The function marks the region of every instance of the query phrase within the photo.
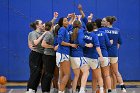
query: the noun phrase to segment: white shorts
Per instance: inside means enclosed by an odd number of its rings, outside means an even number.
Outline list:
[[[110,64],[108,57],[103,57],[104,61],[105,62],[100,62],[100,66],[103,67],[109,66]]]
[[[70,60],[72,69],[80,68],[86,65],[88,66],[88,64],[85,58],[86,57],[70,57]]]
[[[118,62],[118,57],[109,57],[109,61],[112,65],[113,64]]]
[[[56,64],[59,68],[60,66],[60,62],[69,61],[69,55],[56,52]]]
[[[94,59],[88,58],[86,57],[87,62],[90,68],[91,67],[93,69],[101,68],[100,67],[100,61],[99,63],[98,59]]]

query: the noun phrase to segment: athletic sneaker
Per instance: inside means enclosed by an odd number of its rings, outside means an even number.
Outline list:
[[[29,89],[30,90],[24,93],[35,93],[35,90]]]
[[[126,93],[126,89],[125,85],[121,85],[121,89],[123,93]]]
[[[84,89],[83,91],[79,91],[79,93],[86,93]]]
[[[107,93],[112,93],[111,88],[110,90],[109,88]]]
[[[77,86],[76,89],[77,92],[81,91],[80,90],[80,86]]]

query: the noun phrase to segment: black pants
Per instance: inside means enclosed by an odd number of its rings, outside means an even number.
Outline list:
[[[40,82],[42,70],[43,64],[42,58],[43,54],[33,51],[31,51],[29,57],[29,61],[30,73],[30,77],[28,81],[27,87],[27,91],[30,89],[32,89],[36,91],[37,91],[37,88]]]
[[[42,92],[50,92],[52,78],[53,78],[55,68],[56,64],[56,56],[47,55],[43,55],[42,59],[43,57],[43,61],[44,71],[41,82]]]

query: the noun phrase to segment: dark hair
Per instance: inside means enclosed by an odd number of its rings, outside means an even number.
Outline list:
[[[114,16],[107,16],[106,19],[106,21],[110,23],[112,26],[113,22],[114,22],[118,19]]]
[[[100,28],[102,27],[101,24],[102,19],[96,19],[95,22],[97,27]]]
[[[92,21],[93,29],[97,29],[98,28],[96,22]]]
[[[38,28],[35,26],[39,24],[39,20],[35,20],[37,21],[31,23],[30,26],[32,28],[35,30]]]
[[[45,25],[45,30],[48,31],[50,30],[52,26],[52,22],[46,22]]]
[[[88,22],[86,25],[86,27],[89,32],[93,31],[94,27],[92,22]]]
[[[77,39],[78,31],[81,27],[81,25],[80,21],[76,20],[75,20],[73,24],[73,32],[71,36],[71,41],[73,41]]]
[[[61,27],[57,24],[55,27],[54,31],[54,35],[57,36],[58,35],[58,31],[60,28]]]
[[[61,17],[58,22],[58,24],[61,28],[63,25],[63,23],[64,17]]]

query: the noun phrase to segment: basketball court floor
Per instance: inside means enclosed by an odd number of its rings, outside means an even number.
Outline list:
[[[12,83],[8,83],[7,86],[7,93],[25,93],[26,91],[26,83],[20,82],[22,83],[16,83],[10,82]],[[127,89],[127,93],[140,93],[140,82],[125,82]],[[92,93],[91,90],[91,82],[88,82],[87,86],[86,90],[87,88],[87,93]],[[117,93],[123,93],[120,91],[120,87],[118,85],[117,89]],[[40,86],[39,85],[37,93],[42,93],[41,90]]]

